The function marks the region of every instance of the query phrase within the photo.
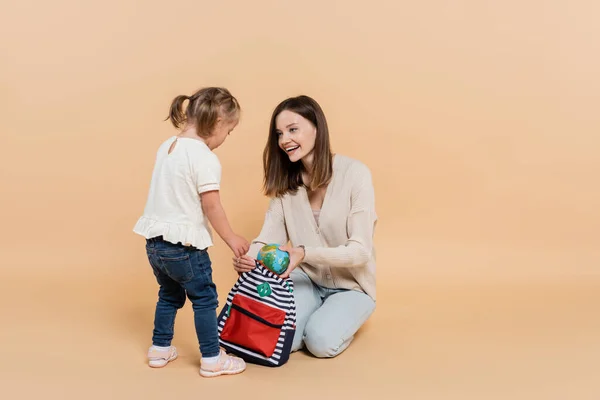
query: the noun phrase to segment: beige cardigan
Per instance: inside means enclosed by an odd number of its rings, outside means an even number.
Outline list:
[[[252,257],[256,257],[259,250],[264,244],[275,243],[282,245],[290,241],[293,246],[304,245],[306,255],[301,267],[315,283],[323,287],[359,290],[376,300],[376,287],[375,272],[376,260],[373,239],[377,218],[375,210],[375,198],[370,169],[359,161],[342,155],[335,155],[333,163],[333,177],[327,188],[318,223],[314,219],[306,189],[302,187],[295,193],[272,199],[266,213],[264,223],[260,233],[253,241],[248,254]]]

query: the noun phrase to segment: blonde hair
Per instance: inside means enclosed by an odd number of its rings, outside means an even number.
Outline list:
[[[176,128],[180,129],[189,124],[194,125],[199,136],[204,137],[209,137],[212,133],[218,118],[221,117],[231,121],[239,119],[241,109],[238,101],[227,89],[219,87],[207,87],[199,90],[191,96],[184,95],[180,95],[174,98],[171,104],[169,114],[166,120],[170,119],[172,123]],[[190,101],[184,109],[184,101]]]

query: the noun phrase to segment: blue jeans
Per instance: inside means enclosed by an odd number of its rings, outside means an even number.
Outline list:
[[[218,297],[216,287],[212,279],[212,266],[210,258],[206,249],[202,250],[180,244],[175,244],[165,241],[160,237],[147,239],[146,250],[149,261],[159,285],[158,300],[156,307],[152,343],[157,346],[170,346],[174,333],[174,325],[177,311],[183,307],[187,297],[191,301],[194,313],[195,328],[198,339],[200,351],[203,357],[212,357],[220,354],[216,310],[218,306]]]

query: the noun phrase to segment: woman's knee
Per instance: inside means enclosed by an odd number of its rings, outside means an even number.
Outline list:
[[[304,345],[309,352],[316,357],[321,358],[332,358],[342,353],[349,345],[353,341],[353,336],[348,338],[344,338],[332,335],[317,327],[308,326],[305,331],[304,340]]]

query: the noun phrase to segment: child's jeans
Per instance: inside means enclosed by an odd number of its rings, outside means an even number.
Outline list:
[[[152,343],[157,346],[170,346],[173,338],[175,318],[178,310],[182,308],[185,303],[187,296],[192,303],[194,313],[195,327],[199,343],[200,351],[203,357],[209,357],[218,356],[220,352],[219,345],[216,309],[218,305],[218,297],[215,284],[212,279],[212,267],[210,258],[206,249],[202,250],[180,244],[175,244],[165,241],[160,236],[147,240],[146,247],[147,255],[160,288],[156,307]]]

